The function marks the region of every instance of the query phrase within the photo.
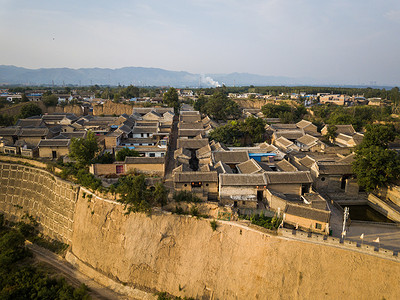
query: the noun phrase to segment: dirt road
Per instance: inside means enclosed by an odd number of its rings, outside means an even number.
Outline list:
[[[34,256],[37,261],[42,262],[48,265],[67,280],[72,286],[79,287],[83,283],[89,287],[90,291],[90,296],[94,299],[133,299],[126,296],[117,293],[99,284],[88,277],[84,275],[75,269],[67,262],[55,254],[48,250],[31,243],[27,243],[27,247],[33,252]]]

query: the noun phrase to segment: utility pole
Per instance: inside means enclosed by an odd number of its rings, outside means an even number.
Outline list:
[[[343,224],[342,231],[342,240],[346,234],[346,230],[345,229],[347,221],[349,214],[349,207],[345,207],[344,212]]]

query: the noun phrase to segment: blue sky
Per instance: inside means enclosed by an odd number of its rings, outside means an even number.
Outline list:
[[[378,84],[400,85],[400,1],[388,0],[323,0],[257,0],[239,1],[235,0],[139,1],[108,1],[98,0],[64,1],[0,0],[0,63],[31,68],[50,67],[100,67],[117,68],[127,66],[157,67],[171,70],[186,71],[194,73],[219,73],[244,72],[267,75],[314,78],[328,83],[367,84],[374,82]]]

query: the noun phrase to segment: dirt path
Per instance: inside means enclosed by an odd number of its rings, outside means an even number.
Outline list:
[[[83,283],[89,287],[90,291],[89,293],[93,300],[94,299],[133,299],[126,296],[117,293],[99,284],[93,280],[86,276],[81,273],[75,269],[67,262],[55,254],[48,250],[28,242],[27,247],[34,253],[34,257],[37,261],[42,262],[48,265],[67,280],[69,283],[75,287],[79,287]]]

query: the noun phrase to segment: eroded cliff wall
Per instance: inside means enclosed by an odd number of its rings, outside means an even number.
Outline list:
[[[26,214],[35,217],[39,224],[40,230],[46,235],[50,237],[70,244],[72,239],[73,221],[76,201],[79,187],[69,182],[64,181],[46,171],[36,168],[17,164],[0,162],[0,211],[4,213],[7,220],[18,221]]]
[[[10,219],[16,220],[27,213],[37,218],[41,225],[42,233],[72,244],[71,252],[84,263],[113,278],[136,287],[168,292],[175,295],[201,297],[216,299],[396,299],[400,293],[400,263],[359,252],[271,236],[247,227],[232,223],[220,223],[216,231],[212,231],[209,220],[169,214],[154,214],[150,217],[143,214],[124,215],[123,206],[106,199],[100,199],[86,190],[64,181],[41,169],[10,163],[0,163],[0,210]]]
[[[269,236],[251,229],[227,223],[220,224],[216,231],[211,230],[210,221],[183,216],[159,214],[149,217],[143,214],[124,215],[123,206],[94,198],[89,199],[80,195],[77,205],[73,234],[72,251],[79,258],[102,272],[123,282],[139,287],[146,287],[182,296],[208,297],[212,295],[214,299],[320,299],[333,298],[358,299],[362,298],[379,299],[396,299],[400,292],[400,263],[342,249]]]

